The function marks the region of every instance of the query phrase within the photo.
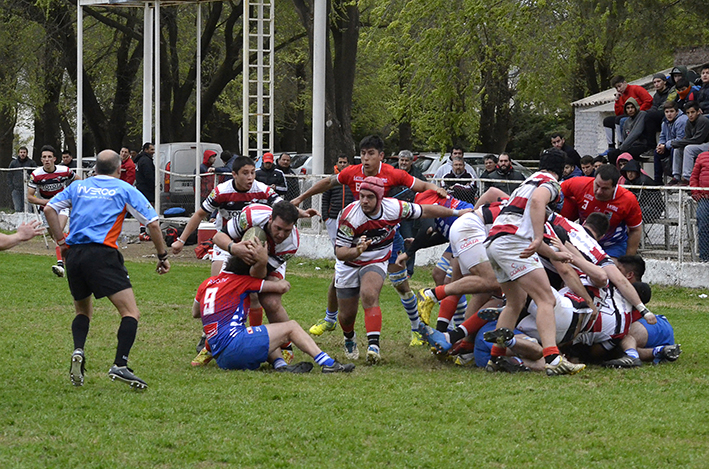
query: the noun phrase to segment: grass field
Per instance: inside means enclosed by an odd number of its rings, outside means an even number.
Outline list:
[[[199,370],[190,367],[200,324],[188,314],[197,285],[207,276],[208,265],[177,264],[167,276],[156,276],[153,263],[127,262],[143,318],[129,364],[151,386],[143,393],[132,392],[126,384],[110,382],[106,374],[114,358],[118,316],[106,299],[97,302],[87,345],[87,376],[85,386],[75,389],[68,380],[73,308],[66,281],[52,276],[51,257],[0,252],[0,336],[3,347],[0,357],[0,467],[177,468],[351,468],[374,467],[431,468],[465,467],[516,468],[652,468],[709,467],[709,340],[707,336],[709,300],[697,298],[700,291],[656,287],[651,310],[668,315],[684,352],[677,363],[631,370],[608,370],[592,367],[574,377],[549,378],[540,374],[509,375],[459,368],[437,361],[425,348],[409,348],[409,323],[391,286],[381,294],[384,317],[381,366],[368,368],[361,359],[352,375],[321,375],[317,366],[310,375],[283,375],[267,371],[225,372],[212,365]],[[294,287],[283,299],[290,316],[306,328],[323,314],[326,288],[333,271],[331,262],[297,260],[289,262],[289,279]],[[344,362],[340,329],[316,340],[324,350]],[[418,270],[413,285],[421,288],[430,270]],[[364,344],[363,318],[359,315],[357,328],[360,347]]]

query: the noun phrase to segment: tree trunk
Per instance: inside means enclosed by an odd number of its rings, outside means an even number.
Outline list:
[[[324,165],[326,169],[334,166],[337,156],[343,153],[351,157],[356,153],[356,147],[352,135],[351,122],[352,99],[359,32],[359,13],[358,6],[342,0],[332,0],[328,5],[328,13],[333,9],[337,17],[330,21],[330,31],[333,37],[334,46],[331,52],[329,34],[326,49],[326,101],[325,116],[326,120],[325,139],[325,158]],[[303,0],[292,0],[304,26],[308,32],[312,62],[313,38],[313,28],[311,7]]]

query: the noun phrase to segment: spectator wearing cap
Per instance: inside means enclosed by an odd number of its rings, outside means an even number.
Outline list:
[[[256,180],[261,182],[269,186],[277,192],[281,197],[285,197],[288,189],[284,173],[274,165],[274,157],[272,153],[268,152],[263,155],[262,164],[255,176]]]

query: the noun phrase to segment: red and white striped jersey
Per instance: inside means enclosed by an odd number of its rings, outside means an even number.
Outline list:
[[[598,242],[579,224],[570,220],[565,217],[553,212],[548,219],[552,226],[561,227],[568,235],[570,243],[590,262],[601,267],[608,265],[613,263],[612,259],[608,256]]]
[[[43,199],[50,199],[55,195],[64,190],[75,178],[75,173],[65,165],[55,165],[55,172],[47,173],[42,166],[37,168],[32,171],[30,180],[28,183],[28,187],[35,189]]]
[[[532,240],[534,236],[533,228],[530,213],[530,207],[529,202],[535,190],[540,187],[544,187],[550,192],[551,196],[550,203],[555,203],[559,201],[560,197],[560,186],[557,180],[547,173],[542,171],[538,171],[525,180],[511,195],[506,206],[501,211],[496,219],[490,232],[488,240],[492,240],[500,236],[505,235],[514,234],[526,239]]]
[[[501,212],[503,208],[507,205],[509,199],[505,198],[497,202],[489,204],[484,204],[474,211],[483,221],[487,233],[489,233],[495,221]]]
[[[356,247],[361,236],[365,236],[372,242],[368,249],[361,254],[357,259],[346,262],[347,265],[356,266],[364,266],[369,264],[387,261],[391,257],[392,246],[398,223],[403,220],[420,218],[422,214],[422,208],[418,204],[401,201],[397,199],[385,197],[382,201],[380,211],[371,218],[362,211],[359,200],[350,204],[340,213],[336,243],[336,247]]]
[[[270,187],[258,181],[254,180],[249,190],[245,191],[240,191],[236,189],[235,184],[233,180],[229,180],[216,186],[202,203],[201,208],[209,214],[218,209],[218,213],[215,223],[216,227],[220,230],[225,226],[228,221],[236,216],[247,206],[254,203],[266,204],[271,206],[283,199]]]
[[[600,306],[598,316],[593,324],[577,336],[573,343],[581,343],[587,345],[600,344],[607,350],[612,350],[627,334],[632,321],[632,315],[633,307],[612,284],[608,288],[608,294],[605,300]]]
[[[269,272],[276,270],[290,258],[294,256],[299,246],[299,232],[296,226],[294,226],[290,236],[277,246],[266,229],[266,226],[270,219],[272,211],[272,207],[261,204],[251,204],[242,210],[237,217],[233,218],[227,222],[226,227],[221,231],[225,232],[236,242],[240,241],[243,236],[249,228],[256,226],[265,230],[268,236],[268,251],[269,255],[268,266]]]

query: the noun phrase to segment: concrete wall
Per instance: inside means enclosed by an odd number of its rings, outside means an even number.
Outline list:
[[[607,150],[607,142],[605,132],[603,125],[603,119],[608,116],[614,115],[613,104],[610,103],[599,106],[587,107],[575,107],[574,149],[582,156],[587,155],[595,156]]]

